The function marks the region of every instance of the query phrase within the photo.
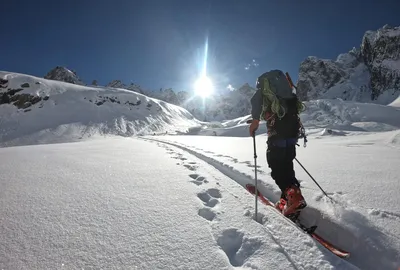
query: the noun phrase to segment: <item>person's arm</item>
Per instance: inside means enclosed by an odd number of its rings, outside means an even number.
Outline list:
[[[262,98],[262,93],[260,89],[257,89],[257,90],[254,94],[251,99],[252,110],[251,111],[252,118],[256,120],[260,120],[260,116],[262,112],[263,101]]]

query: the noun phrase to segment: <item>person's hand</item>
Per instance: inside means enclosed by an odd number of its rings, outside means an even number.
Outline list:
[[[259,126],[259,120],[253,119],[251,122],[250,126],[249,127],[250,136],[255,136],[255,133]]]

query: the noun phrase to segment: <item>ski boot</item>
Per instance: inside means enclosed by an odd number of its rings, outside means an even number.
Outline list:
[[[299,215],[301,210],[307,206],[307,204],[303,196],[299,187],[292,185],[294,186],[288,187],[284,193],[284,198],[281,198],[281,199],[277,204],[279,208],[283,215],[291,219],[296,219]],[[283,203],[281,202],[284,201]]]

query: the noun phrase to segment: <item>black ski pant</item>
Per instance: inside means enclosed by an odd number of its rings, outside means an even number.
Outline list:
[[[275,182],[282,191],[282,196],[286,189],[292,185],[301,186],[295,176],[294,166],[293,161],[296,156],[296,144],[294,143],[285,141],[283,144],[282,142],[278,143],[269,141],[267,142],[268,146],[266,155],[268,165],[271,170],[271,176],[275,181]]]

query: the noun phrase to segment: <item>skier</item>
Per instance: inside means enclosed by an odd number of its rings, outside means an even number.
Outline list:
[[[271,176],[275,181],[281,191],[281,198],[276,204],[276,208],[286,216],[290,216],[304,208],[307,204],[301,192],[299,183],[295,176],[294,166],[293,161],[296,156],[296,145],[299,137],[304,136],[304,130],[299,117],[299,112],[304,108],[302,103],[298,100],[297,95],[293,92],[291,80],[280,70],[271,70],[258,77],[256,84],[256,92],[251,99],[252,110],[251,113],[253,119],[249,128],[250,136],[255,136],[255,132],[259,126],[260,118],[266,121],[268,138],[266,155],[268,165],[271,170]]]

